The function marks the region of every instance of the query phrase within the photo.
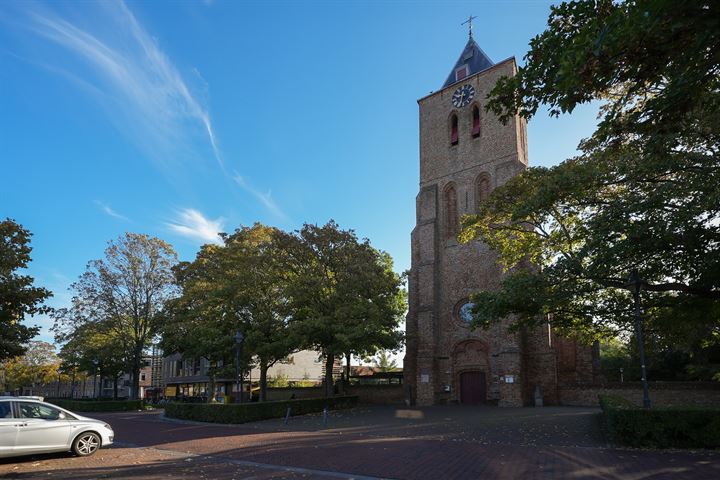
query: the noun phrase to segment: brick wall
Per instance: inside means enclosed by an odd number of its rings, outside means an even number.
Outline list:
[[[720,406],[720,383],[710,382],[654,382],[649,385],[650,400],[654,406]],[[561,405],[576,406],[598,406],[598,394],[607,394],[620,396],[633,402],[638,405],[642,405],[642,387],[640,382],[626,382],[624,383],[592,384],[584,385],[563,385],[558,388],[559,397]]]
[[[404,404],[406,395],[405,389],[405,385],[353,385],[345,387],[345,395],[358,395],[358,404],[378,404],[383,405]]]
[[[398,404],[404,404],[405,400],[405,386],[401,385],[353,385],[344,387],[343,395],[358,395],[360,404],[379,404],[383,405]],[[293,394],[296,399],[309,398],[319,398],[323,396],[323,389],[320,387],[289,387],[285,388],[268,388],[267,392],[268,400],[272,401],[277,400],[288,400]]]
[[[323,396],[323,387],[283,387],[281,388],[267,388],[267,398],[269,401],[282,400],[289,400],[294,394],[294,398],[298,399],[307,398],[318,398]]]

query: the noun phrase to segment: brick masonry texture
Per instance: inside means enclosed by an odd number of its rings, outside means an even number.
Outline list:
[[[541,392],[545,404],[558,404],[557,382],[594,381],[592,349],[555,336],[545,328],[508,333],[509,319],[502,320],[486,331],[471,331],[460,315],[460,308],[474,292],[497,289],[504,276],[496,255],[482,242],[458,243],[456,237],[459,219],[465,214],[473,214],[483,192],[503,184],[527,167],[526,121],[518,117],[504,125],[484,110],[487,94],[501,76],[513,76],[517,69],[515,59],[511,58],[418,101],[420,113],[420,181],[416,204],[416,226],[411,234],[412,264],[409,279],[409,310],[406,323],[407,349],[404,365],[408,399],[419,405],[428,405],[461,402],[461,379],[465,373],[479,372],[485,380],[485,401],[503,406],[520,406],[534,403],[535,391]],[[455,89],[464,84],[471,84],[476,92],[473,101],[465,107],[455,108],[451,101]],[[480,136],[472,136],[472,117],[475,106],[480,110]],[[458,144],[451,145],[452,116],[457,116]]]

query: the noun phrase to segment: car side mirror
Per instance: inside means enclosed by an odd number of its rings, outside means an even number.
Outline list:
[[[58,416],[58,419],[62,420],[66,419],[66,416],[64,412],[60,412]]]

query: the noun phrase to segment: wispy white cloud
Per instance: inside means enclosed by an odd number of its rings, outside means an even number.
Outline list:
[[[251,186],[238,172],[234,172],[233,179],[237,184],[260,201],[267,209],[275,215],[282,218],[286,218],[285,213],[281,210],[272,197],[271,191],[269,190],[264,193]]]
[[[190,208],[186,208],[177,212],[176,218],[173,221],[165,223],[171,230],[181,235],[191,239],[209,243],[222,243],[219,233],[223,231],[223,226],[224,220],[220,218],[213,220],[208,219],[200,211]]]
[[[93,33],[45,10],[30,11],[31,23],[29,27],[37,33],[82,58],[96,76],[95,82],[98,89],[114,99],[113,112],[122,112],[121,118],[113,118],[129,131],[142,148],[148,149],[156,158],[168,158],[168,154],[187,144],[188,131],[197,130],[204,135],[217,162],[224,171],[224,164],[208,111],[193,94],[177,69],[123,2],[102,3],[110,17],[111,24],[96,28]]]
[[[26,9],[26,19],[23,26],[73,55],[85,68],[60,64],[56,57],[34,63],[65,78],[86,92],[107,110],[109,118],[145,154],[163,167],[170,177],[186,169],[178,163],[196,161],[203,158],[212,158],[225,178],[235,183],[279,218],[286,218],[269,191],[265,192],[252,186],[241,176],[227,167],[203,95],[196,94],[208,88],[198,69],[189,68],[191,84],[187,82],[156,40],[151,36],[123,1],[93,3],[92,22],[81,23],[85,15],[62,16],[50,7],[43,8],[34,3]]]
[[[119,213],[114,210],[108,205],[96,199],[95,203],[103,212],[112,217],[125,221],[129,221],[128,217]]]

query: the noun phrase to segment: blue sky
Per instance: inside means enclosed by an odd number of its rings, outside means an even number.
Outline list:
[[[473,13],[475,39],[495,62],[514,55],[521,63],[530,39],[544,29],[550,1],[419,2],[217,2],[3,2],[0,6],[0,155],[3,190],[0,194],[0,218],[11,217],[33,232],[33,261],[29,274],[56,294],[49,304],[60,307],[69,303],[68,285],[81,274],[89,260],[101,257],[107,241],[127,231],[148,233],[172,242],[182,259],[192,260],[200,244],[216,240],[216,233],[258,221],[290,230],[307,223],[325,223],[330,217],[394,256],[398,272],[410,267],[410,241],[418,183],[418,125],[416,100],[441,86],[465,44],[468,30],[459,23]],[[530,164],[553,165],[573,155],[579,140],[593,132],[596,109],[588,106],[558,120],[540,115],[529,124]],[[33,320],[43,327],[42,339],[51,339],[47,317]]]

